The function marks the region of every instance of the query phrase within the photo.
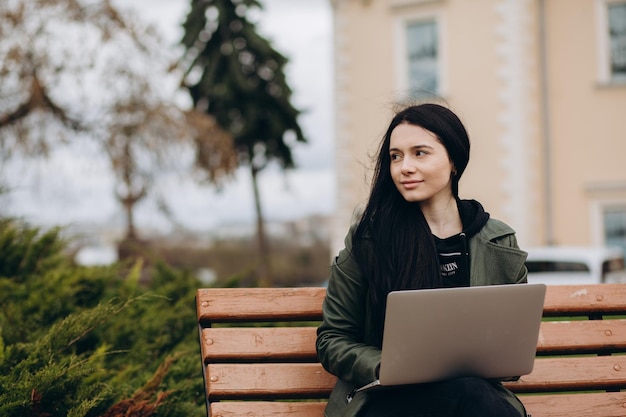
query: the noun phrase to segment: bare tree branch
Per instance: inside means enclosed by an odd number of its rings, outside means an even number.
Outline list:
[[[179,57],[172,54],[153,30],[138,18],[116,8],[110,0],[0,0],[0,158],[17,152],[37,156],[44,156],[59,143],[59,137],[67,135],[69,139],[89,140],[97,144],[108,159],[116,182],[114,193],[127,212],[128,235],[134,235],[132,211],[136,204],[149,195],[152,186],[160,173],[179,163],[175,157],[186,152],[190,157],[195,150],[195,167],[201,167],[205,181],[218,184],[235,170],[237,159],[232,137],[221,129],[211,116],[193,111],[190,98],[186,107],[174,99],[181,90],[183,71],[176,66]],[[57,130],[51,134],[51,125]]]
[[[4,114],[0,114],[0,129],[22,120],[36,110],[46,111],[50,113],[70,129],[77,131],[85,129],[78,120],[68,116],[67,112],[54,102],[47,93],[45,88],[41,83],[35,71],[32,76],[29,95],[26,101],[17,107],[14,111]]]

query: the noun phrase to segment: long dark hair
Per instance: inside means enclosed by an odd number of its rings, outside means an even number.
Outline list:
[[[469,161],[470,142],[467,132],[459,118],[449,109],[440,105],[428,103],[407,107],[394,116],[382,140],[376,161],[369,199],[353,236],[354,256],[362,272],[368,279],[370,300],[373,305],[374,323],[382,334],[383,319],[387,293],[394,290],[435,288],[441,286],[438,256],[432,234],[418,203],[410,203],[405,200],[396,188],[390,173],[390,157],[389,153],[391,133],[401,122],[419,126],[435,134],[446,149],[454,167],[451,179],[453,196],[458,199],[458,182]]]

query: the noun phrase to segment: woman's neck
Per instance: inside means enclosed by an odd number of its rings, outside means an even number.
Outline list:
[[[432,201],[421,203],[420,207],[425,218],[433,234],[439,238],[444,239],[462,232],[463,226],[455,197],[451,195],[450,197],[439,201]]]

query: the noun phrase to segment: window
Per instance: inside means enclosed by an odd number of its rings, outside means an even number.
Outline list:
[[[599,80],[600,84],[609,84],[616,83],[621,84],[626,83],[626,0],[596,0],[598,37],[598,58]]]
[[[609,67],[611,78],[615,80],[621,80],[626,81],[626,2],[619,3],[608,3],[608,28],[610,55],[610,60]]]
[[[445,13],[437,2],[430,2],[419,9],[408,13],[402,8],[398,8],[394,27],[395,87],[401,101],[407,99],[411,100],[446,96],[446,88],[445,23]]]
[[[408,73],[408,86],[410,90],[424,90],[431,93],[435,93],[439,92],[439,73],[438,64],[439,48],[437,28],[437,23],[433,20],[418,21],[408,22],[406,26],[406,46]]]
[[[621,247],[624,253],[626,254],[626,207],[614,207],[612,208],[606,208],[603,215],[605,238],[605,244],[608,246],[612,246]]]

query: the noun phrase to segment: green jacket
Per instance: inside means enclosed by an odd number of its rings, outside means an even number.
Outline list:
[[[338,381],[330,397],[325,413],[326,417],[354,417],[367,402],[368,394],[364,392],[357,394],[351,402],[346,401],[348,394],[356,387],[364,385],[377,379],[377,372],[380,362],[380,349],[372,345],[373,336],[367,325],[372,314],[369,308],[367,280],[362,275],[352,253],[352,229],[345,238],[345,247],[338,255],[332,265],[326,297],[323,304],[323,321],[318,329],[316,347],[320,361],[326,370],[338,377]],[[470,278],[471,286],[522,283],[527,282],[527,270],[525,266],[526,253],[519,249],[513,229],[501,221],[490,218],[480,231],[469,239],[470,267]],[[504,396],[520,410],[520,415],[525,415],[521,404],[513,394],[498,384]]]

